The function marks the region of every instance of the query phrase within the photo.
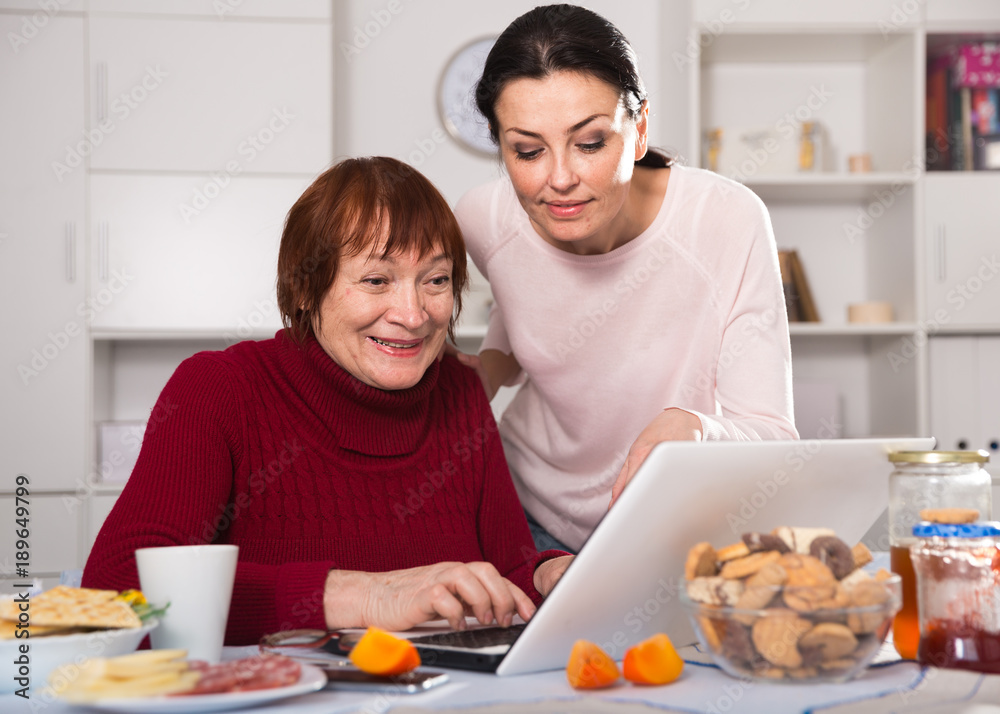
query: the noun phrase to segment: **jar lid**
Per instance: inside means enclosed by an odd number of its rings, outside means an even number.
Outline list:
[[[925,463],[930,464],[953,463],[985,463],[989,461],[989,453],[983,449],[974,451],[909,451],[889,452],[888,457],[890,462],[897,463]]]
[[[986,522],[963,524],[946,524],[927,522],[921,522],[913,527],[913,536],[925,538],[934,537],[973,538],[996,536],[1000,535],[1000,525],[996,522]]]

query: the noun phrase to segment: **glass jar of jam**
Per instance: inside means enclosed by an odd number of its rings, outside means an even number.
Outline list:
[[[923,665],[1000,674],[1000,523],[947,524],[925,523],[915,527],[913,532],[917,540],[911,547],[911,559],[917,577],[920,629],[918,660]]]
[[[989,460],[989,454],[982,450],[957,452],[939,451],[906,451],[889,453],[889,459],[895,467],[890,477],[888,516],[891,570],[901,576],[902,594],[902,607],[893,622],[893,641],[900,656],[907,659],[916,659],[920,635],[917,600],[916,580],[910,558],[910,546],[914,543],[913,528],[923,520],[919,511],[930,508],[968,508],[978,511],[978,519],[987,520],[992,518],[991,496],[992,492],[991,476],[982,465]]]

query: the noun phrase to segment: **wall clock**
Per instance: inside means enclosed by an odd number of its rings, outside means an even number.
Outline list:
[[[487,123],[476,107],[474,97],[475,86],[479,79],[487,56],[495,41],[496,37],[486,37],[471,42],[463,46],[449,59],[443,70],[438,89],[438,106],[443,123],[450,135],[463,147],[481,155],[496,156],[497,148],[490,138]]]

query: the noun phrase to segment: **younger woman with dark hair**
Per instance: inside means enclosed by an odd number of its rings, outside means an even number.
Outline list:
[[[590,10],[570,5],[537,7],[511,22],[489,52],[475,98],[498,146],[506,177],[464,195],[456,210],[472,259],[491,285],[495,302],[480,355],[459,357],[478,369],[490,398],[501,385],[523,384],[501,421],[501,433],[512,475],[539,547],[579,548],[654,446],[667,440],[798,438],[793,424],[789,335],[773,234],[765,205],[745,187],[707,171],[681,166],[647,146],[651,106],[631,45],[613,24]]]
[[[277,263],[279,306],[287,328],[271,340],[242,342],[222,352],[201,352],[180,365],[162,392],[157,407],[169,416],[144,441],[135,469],[97,539],[84,572],[83,586],[120,590],[139,586],[134,557],[136,548],[223,542],[240,548],[226,641],[230,645],[255,644],[263,634],[298,628],[332,629],[373,625],[396,631],[442,617],[461,630],[467,611],[482,621],[508,625],[516,613],[527,620],[568,564],[564,552],[537,553],[511,483],[491,410],[475,374],[452,357],[438,358],[457,311],[453,309],[466,282],[465,249],[458,226],[445,200],[419,172],[393,159],[377,157],[345,160],[319,177],[289,211]]]

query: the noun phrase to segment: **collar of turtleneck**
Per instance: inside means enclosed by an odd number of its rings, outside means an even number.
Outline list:
[[[335,434],[341,448],[372,456],[398,456],[413,453],[420,446],[427,431],[431,405],[430,395],[438,383],[440,363],[435,359],[416,386],[401,390],[382,390],[364,383],[338,365],[324,350],[312,334],[301,344],[297,344],[284,331],[276,337],[283,342],[284,366],[296,390],[310,408]]]

